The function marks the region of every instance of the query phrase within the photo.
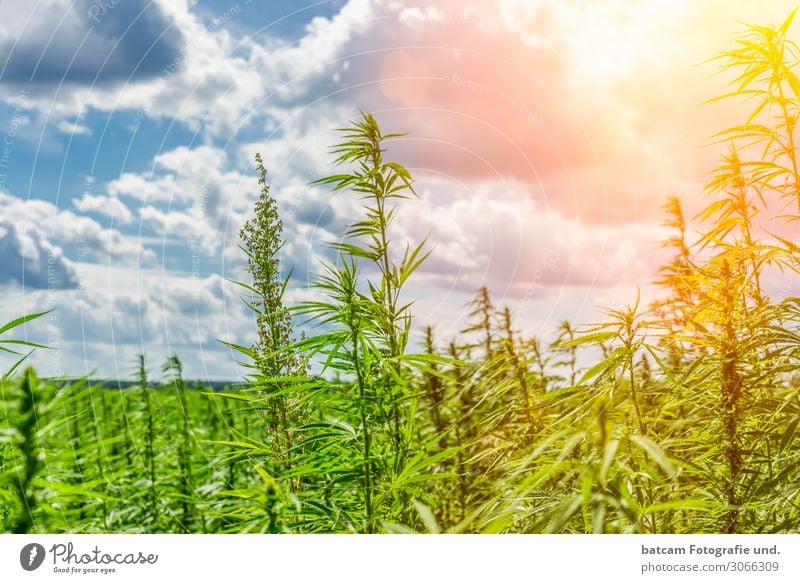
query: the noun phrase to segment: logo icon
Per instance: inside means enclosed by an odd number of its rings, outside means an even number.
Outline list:
[[[39,568],[43,563],[46,554],[43,546],[37,543],[30,543],[23,547],[20,553],[20,563],[23,569],[27,571],[33,571]]]

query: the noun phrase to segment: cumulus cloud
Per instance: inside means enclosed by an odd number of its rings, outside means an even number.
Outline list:
[[[25,293],[25,303],[33,311],[54,308],[46,323],[28,327],[29,340],[46,342],[55,349],[52,353],[34,353],[31,363],[45,374],[83,375],[91,373],[100,377],[123,378],[131,376],[137,354],[144,353],[150,366],[157,367],[167,355],[176,354],[183,360],[187,371],[194,378],[233,380],[246,373],[236,363],[236,359],[219,339],[250,345],[255,339],[255,319],[239,297],[239,289],[219,275],[188,277],[171,275],[155,270],[132,271],[116,268],[104,269],[86,264],[81,271],[86,284],[77,289],[48,293],[28,288]],[[18,316],[3,305],[1,316],[7,319]],[[118,284],[108,286],[109,276]],[[56,361],[51,354],[60,354]]]
[[[65,120],[58,123],[57,128],[61,133],[72,135],[91,135],[92,131],[90,127],[76,122],[70,122]]]
[[[429,180],[418,201],[407,201],[397,216],[396,239],[413,244],[426,239],[435,250],[420,271],[429,283],[437,283],[441,288],[471,293],[483,286],[502,291],[504,296],[518,299],[527,295],[544,295],[565,287],[577,286],[603,288],[623,282],[631,283],[645,281],[652,275],[652,258],[657,251],[660,229],[654,224],[624,225],[614,229],[580,222],[539,204],[527,191],[527,184],[516,182],[485,182],[468,189],[442,180]]]
[[[143,272],[132,278],[117,274],[124,280],[133,279],[132,285],[109,289],[84,287],[80,292],[74,293],[74,302],[64,302],[59,305],[59,317],[63,319],[62,336],[65,340],[102,342],[122,344],[167,345],[184,348],[201,344],[214,345],[217,337],[224,334],[227,319],[231,318],[238,322],[244,321],[245,312],[236,300],[234,286],[225,284],[220,274],[202,277],[159,276],[152,272]],[[86,278],[92,281],[98,274],[94,272]],[[242,336],[245,341],[248,335],[246,330]]]
[[[138,205],[137,213],[142,225],[161,239],[177,238],[208,254],[224,254],[231,260],[240,255],[239,229],[251,213],[259,192],[258,180],[254,168],[254,153],[259,151],[270,170],[268,179],[285,224],[289,262],[293,264],[305,263],[312,250],[320,251],[319,239],[332,240],[345,226],[346,218],[360,212],[357,197],[335,196],[326,189],[309,185],[312,180],[331,170],[326,151],[332,133],[321,130],[312,138],[299,136],[295,127],[288,127],[283,137],[258,144],[248,144],[233,152],[210,146],[187,147],[181,146],[155,156],[151,170],[142,172],[126,172],[103,186],[105,194],[97,196],[86,194],[75,203],[80,210],[102,212],[126,223],[132,213],[130,205]]]
[[[16,283],[30,289],[64,289],[77,287],[78,279],[74,264],[65,257],[61,248],[49,242],[42,233],[35,230],[26,230],[20,227],[9,216],[0,216],[0,284]]]
[[[157,3],[146,0],[127,0],[123,2],[96,2],[92,0],[79,0],[75,2],[56,0],[34,3],[23,0],[12,0],[4,3],[4,18],[0,28],[0,48],[8,57],[0,75],[0,80],[5,83],[64,84],[93,84],[149,78],[157,74],[178,55],[182,42],[181,32],[173,27]]]
[[[121,201],[114,196],[94,195],[85,192],[81,198],[73,200],[73,204],[80,212],[92,212],[107,216],[120,223],[127,224],[132,221],[133,215],[129,208]]]
[[[227,136],[252,123],[274,123],[299,103],[308,103],[338,89],[348,76],[349,64],[343,57],[349,45],[375,27],[381,18],[380,3],[373,0],[350,0],[334,17],[316,17],[306,26],[306,33],[296,44],[266,35],[236,38],[224,27],[208,26],[188,2],[165,0],[120,3],[98,17],[99,23],[84,16],[93,4],[86,0],[74,6],[60,0],[50,0],[49,13],[38,5],[15,0],[9,12],[15,17],[0,24],[0,47],[4,41],[11,54],[0,79],[16,82],[32,78],[47,81],[64,79],[68,84],[57,86],[58,94],[54,104],[52,93],[40,88],[28,98],[33,106],[47,113],[56,123],[91,109],[102,111],[131,111],[141,118],[173,118],[215,136]],[[0,85],[0,92],[7,99],[14,98],[14,89]],[[106,47],[107,38],[119,38],[118,46]],[[73,46],[76,41],[86,40],[79,51]],[[51,47],[45,41],[52,36],[55,40]],[[36,69],[36,61],[41,57],[43,61]]]
[[[232,170],[227,151],[211,146],[188,147],[181,146],[156,155],[150,172],[126,172],[105,185],[106,194],[102,197],[115,200],[126,199],[138,202],[141,206],[138,213],[143,225],[153,230],[162,238],[176,236],[208,252],[221,252],[226,241],[235,239],[245,214],[250,208],[258,193],[257,180],[251,170]]]
[[[61,210],[50,202],[39,199],[23,200],[5,193],[0,193],[0,216],[14,223],[20,229],[27,233],[66,245],[70,251],[84,260],[89,253],[99,260],[110,260],[128,265],[153,264],[156,257],[153,251],[144,247],[137,237],[126,235],[115,229],[106,228],[91,218],[65,210]]]

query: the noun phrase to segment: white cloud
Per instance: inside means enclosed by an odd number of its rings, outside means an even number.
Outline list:
[[[71,135],[85,135],[89,136],[92,135],[92,130],[88,126],[75,122],[71,122],[64,120],[58,123],[57,128],[60,132]]]
[[[112,261],[127,265],[154,264],[156,257],[153,251],[144,247],[135,237],[123,234],[115,229],[105,228],[91,218],[65,210],[60,210],[52,203],[39,199],[23,200],[4,193],[0,193],[0,215],[14,222],[21,231],[34,233],[49,240],[62,243],[83,261],[89,252],[99,261]]]
[[[240,299],[239,289],[219,275],[201,277],[172,275],[156,270],[131,270],[86,264],[79,267],[84,284],[80,289],[50,292],[25,289],[23,300],[28,312],[56,308],[48,318],[29,323],[24,329],[27,339],[46,343],[55,350],[35,352],[30,362],[44,374],[64,374],[76,376],[94,372],[100,378],[131,377],[137,354],[144,353],[154,373],[169,354],[177,354],[184,362],[187,373],[191,378],[234,379],[245,372],[235,363],[239,358],[217,340],[224,339],[250,346],[255,339],[255,319]],[[0,309],[0,316],[7,319],[18,316],[19,306],[3,305]]]
[[[582,224],[577,220],[539,204],[529,186],[518,182],[485,182],[468,189],[445,180],[423,177],[419,182],[420,200],[404,201],[397,215],[396,240],[416,243],[426,238],[434,251],[422,270],[429,282],[438,282],[444,289],[457,289],[471,293],[481,286],[506,290],[506,295],[517,298],[533,294],[549,294],[566,287],[604,288],[621,282],[633,283],[647,281],[652,274],[652,258],[657,255],[661,230],[656,223],[624,224],[611,229],[606,225]]]
[[[208,29],[185,0],[159,0],[155,3],[171,26],[182,38],[181,46],[173,51],[172,60],[163,63],[158,75],[98,84],[69,84],[59,87],[57,99],[41,88],[29,96],[30,105],[47,113],[51,121],[63,131],[82,128],[68,121],[70,117],[83,115],[86,110],[135,112],[141,118],[153,117],[175,119],[216,136],[230,135],[251,119],[268,113],[276,107],[284,110],[299,102],[307,102],[316,98],[320,80],[329,80],[329,68],[351,41],[374,25],[379,3],[372,0],[351,0],[332,18],[317,17],[307,26],[307,33],[298,43],[289,45],[261,37],[235,38],[223,27]],[[21,25],[23,37],[30,27],[55,27],[59,24],[33,10],[30,20],[20,19],[19,24],[6,30],[0,29],[0,39],[19,38]],[[66,3],[56,2],[56,8],[71,18],[75,15]],[[8,101],[16,95],[12,87],[0,90]]]
[[[89,193],[85,193],[81,198],[73,200],[73,205],[82,212],[93,212],[107,216],[120,223],[125,224],[130,224],[133,218],[133,214],[125,204],[117,198],[113,196],[95,195]]]
[[[74,263],[65,257],[62,248],[53,244],[40,232],[22,227],[11,217],[0,214],[0,284],[16,283],[31,289],[60,289],[77,287],[78,279]]]
[[[257,178],[251,173],[231,169],[228,155],[223,149],[206,146],[192,148],[181,146],[156,155],[151,172],[127,172],[105,185],[106,197],[113,199],[132,199],[142,203],[138,213],[143,225],[154,230],[159,238],[177,237],[208,253],[222,253],[224,244],[237,243],[239,229],[245,216],[257,196]]]

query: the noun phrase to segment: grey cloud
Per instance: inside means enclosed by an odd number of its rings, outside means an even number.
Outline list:
[[[43,3],[36,9],[28,22],[20,22],[19,38],[7,38],[0,42],[0,49],[9,56],[0,76],[0,80],[11,83],[32,82],[39,84],[64,83],[87,84],[144,79],[160,74],[170,64],[180,62],[183,36],[165,17],[160,7],[150,0],[114,0],[105,2],[79,0],[74,3],[51,5],[46,13]],[[4,12],[13,14],[13,7]]]
[[[71,262],[63,256],[62,249],[51,244],[38,233],[21,232],[13,222],[6,220],[0,222],[0,283],[16,282],[30,289],[66,289],[78,287],[77,274]]]
[[[330,227],[337,217],[336,213],[332,207],[328,204],[323,202],[313,202],[309,204],[303,204],[298,208],[294,217],[297,221],[322,228]]]

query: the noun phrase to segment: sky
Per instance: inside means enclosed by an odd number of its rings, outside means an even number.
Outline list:
[[[53,308],[45,318],[26,325],[22,336],[51,346],[30,358],[43,375],[130,378],[139,353],[154,367],[173,352],[182,359],[189,379],[235,380],[248,372],[222,341],[248,345],[255,340],[255,322],[234,282],[247,278],[238,233],[259,194],[253,156],[260,151],[285,224],[284,270],[293,269],[288,304],[310,298],[308,285],[348,223],[360,216],[357,196],[308,184],[331,170],[329,150],[337,138],[335,130],[370,110],[387,132],[408,132],[389,146],[387,155],[411,169],[419,199],[404,202],[392,229],[395,242],[426,240],[432,253],[406,294],[414,302],[415,330],[431,324],[444,342],[464,329],[469,301],[480,286],[488,287],[497,306],[509,305],[521,333],[548,338],[563,319],[585,324],[600,320],[602,308],[654,297],[655,266],[670,259],[663,249],[662,206],[668,197],[680,196],[689,217],[704,206],[703,187],[721,152],[707,138],[742,118],[736,103],[705,103],[724,91],[726,81],[711,58],[731,46],[743,23],[780,23],[795,5],[784,0],[497,0],[492,1],[340,0],[331,1],[187,0],[0,0],[0,282],[3,320]]]

